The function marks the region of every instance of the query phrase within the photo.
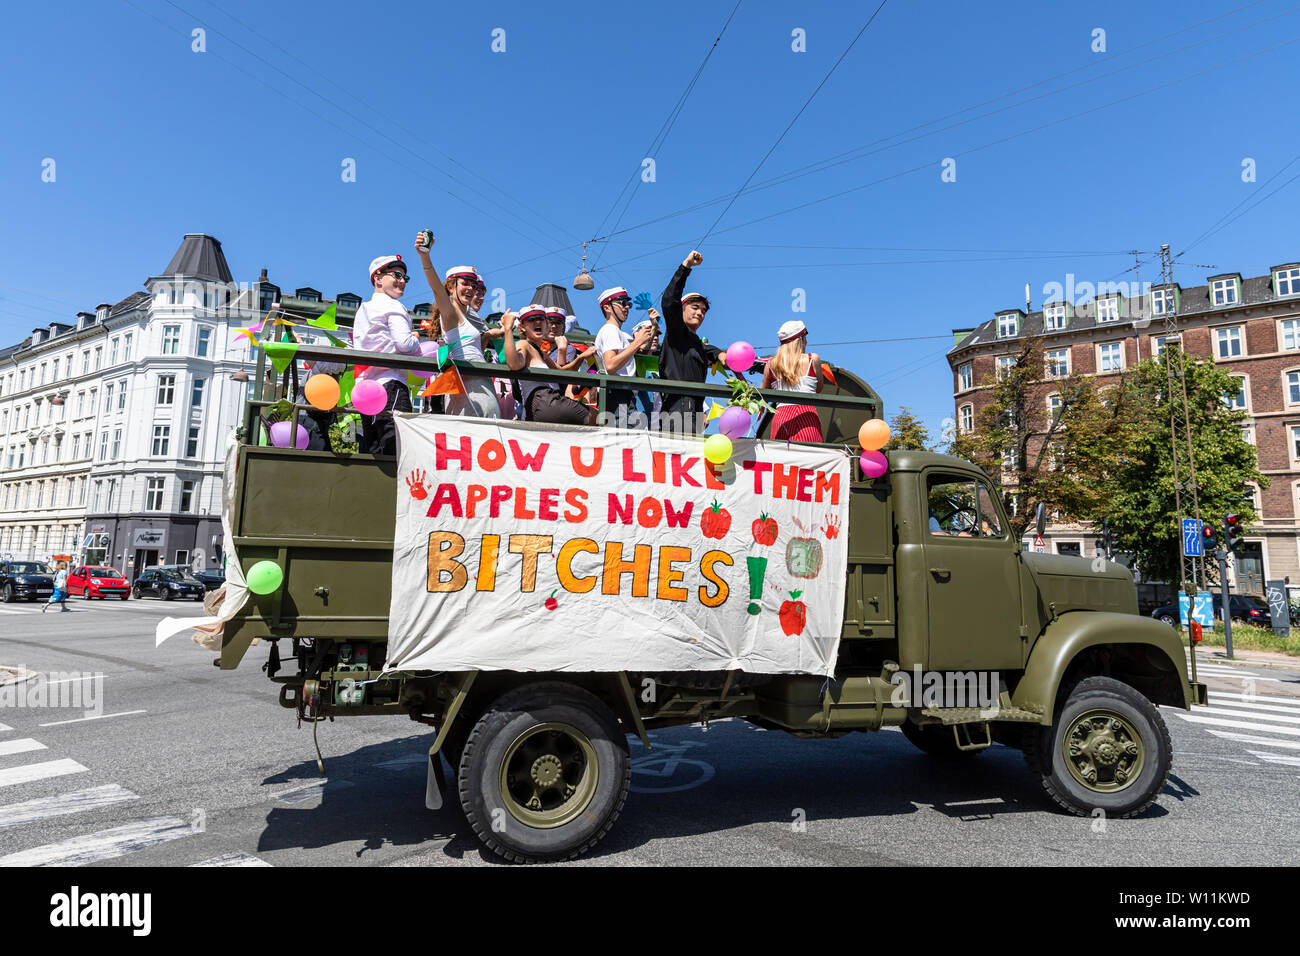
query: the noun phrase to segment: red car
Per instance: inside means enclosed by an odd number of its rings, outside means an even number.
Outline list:
[[[69,595],[81,595],[88,600],[96,597],[100,598],[117,597],[121,600],[127,600],[130,593],[130,586],[122,574],[114,568],[97,566],[80,566],[73,569],[68,578],[67,584]]]

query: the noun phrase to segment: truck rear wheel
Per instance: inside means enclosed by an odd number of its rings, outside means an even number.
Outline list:
[[[919,749],[931,756],[943,759],[958,759],[972,757],[984,752],[986,748],[963,750],[957,746],[953,727],[937,724],[919,725],[906,720],[901,726],[904,736]]]
[[[585,689],[564,682],[548,681],[526,685],[506,693],[487,708],[471,730],[460,755],[457,780],[461,803],[472,830],[494,853],[514,862],[539,862],[573,858],[594,846],[612,827],[623,807],[630,783],[630,763],[626,739],[609,707]]]
[[[1124,818],[1136,815],[1150,805],[1163,788],[1170,772],[1172,748],[1168,730],[1156,707],[1144,695],[1128,685],[1108,677],[1088,677],[1075,684],[1051,727],[1031,728],[1025,738],[1026,759],[1048,795],[1062,808],[1083,817],[1101,810],[1106,816]]]

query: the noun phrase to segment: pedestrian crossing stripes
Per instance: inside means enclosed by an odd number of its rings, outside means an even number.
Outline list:
[[[268,867],[272,865],[253,855],[241,852],[234,852],[192,864],[191,867]]]
[[[91,864],[115,858],[166,842],[191,835],[194,831],[189,822],[175,816],[159,816],[138,821],[125,825],[13,853],[0,857],[0,867],[27,866],[75,866]]]
[[[1212,691],[1207,708],[1195,708],[1191,713],[1177,711],[1177,716],[1185,722],[1201,725],[1209,734],[1224,740],[1246,745],[1245,753],[1268,764],[1300,767],[1300,757],[1286,752],[1300,750],[1300,698],[1249,693]],[[1253,748],[1275,748],[1270,750]]]
[[[0,742],[0,756],[6,756],[28,752],[46,749],[45,745],[31,738],[24,738]]]
[[[1294,756],[1282,755],[1259,751],[1250,750],[1249,753],[1262,759],[1267,762],[1300,767],[1300,757]]]
[[[74,760],[65,758],[0,770],[0,787],[12,786],[65,775],[85,772],[89,769]]]
[[[86,811],[137,799],[137,795],[115,783],[0,807],[0,829],[19,826],[43,819]]]

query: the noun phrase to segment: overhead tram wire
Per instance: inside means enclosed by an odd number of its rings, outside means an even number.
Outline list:
[[[1181,251],[1178,256],[1183,255],[1212,235],[1225,228],[1288,185],[1300,176],[1299,174],[1286,181],[1269,193],[1262,196],[1251,194],[1236,204]],[[1296,155],[1258,187],[1261,191],[1291,167],[1300,161],[1300,154]],[[1239,209],[1243,210],[1237,216],[1233,216]],[[1250,205],[1242,209],[1248,202]]]
[[[450,162],[483,182],[523,209],[528,211],[545,225],[555,228],[560,228],[546,215],[533,208],[480,173],[460,161],[417,133],[406,128],[399,123],[390,120],[391,126],[420,143],[436,151]],[[223,8],[212,0],[204,0],[205,3],[296,62],[302,65],[363,108],[369,110],[373,108],[340,84],[332,80],[329,76],[264,34],[260,33],[254,27]],[[581,242],[575,235],[575,242]]]
[[[746,191],[751,193],[779,185],[899,146],[1023,105],[1052,96],[1189,49],[1294,12],[1299,8],[1291,9],[1196,43],[1123,67],[1112,70],[1093,78],[1015,103],[1003,108],[892,144],[891,140],[964,114],[1053,81],[1095,67],[1093,63],[1067,71],[882,138],[759,182]],[[688,206],[598,238],[602,241],[652,224],[700,210],[727,200],[729,192]],[[1145,47],[1168,39],[1263,2],[1258,0],[1233,11],[1211,18],[1113,55],[1106,62],[1125,56]],[[848,159],[841,159],[874,146],[881,148]]]
[[[959,259],[931,259],[885,260],[835,263],[822,262],[728,265],[712,265],[709,271],[763,270],[796,269],[853,268],[878,266],[887,267],[906,265],[934,265],[938,264],[957,265],[993,262],[1014,262],[1067,259],[1094,257],[1108,257],[1128,254],[1123,252],[1084,254],[1061,254],[1037,256],[999,256]],[[661,271],[651,268],[626,270],[633,273],[641,271]]]
[[[864,24],[847,47],[836,61],[762,158],[741,187],[695,245],[697,249],[701,246],[765,163],[782,141],[833,74],[885,6],[889,0],[881,0],[880,4]]]
[[[449,179],[497,206],[509,215],[512,211],[440,167],[426,157],[390,136],[346,108],[308,86],[215,27],[208,27],[211,31],[354,121],[403,150]],[[212,55],[258,81],[324,121],[346,133],[352,132],[301,103],[290,98],[282,91],[221,54],[213,52]],[[509,223],[496,217],[462,197],[442,187],[447,194],[496,222],[518,232],[519,222]],[[149,11],[142,9],[130,0],[121,1],[147,15],[167,28],[184,35],[188,34],[168,24]],[[198,18],[171,0],[164,0],[171,6],[187,16]],[[391,156],[381,152],[386,158],[410,170]],[[531,241],[540,246],[545,244],[534,237],[528,237]]]
[[[743,1],[738,0],[693,76],[667,116],[642,156],[653,157],[661,149],[709,61]],[[611,231],[616,232],[637,193],[641,179],[641,166],[640,162],[631,175],[596,229],[597,235],[603,231],[606,223],[630,188],[631,192]],[[592,265],[596,266],[606,247],[601,244]]]

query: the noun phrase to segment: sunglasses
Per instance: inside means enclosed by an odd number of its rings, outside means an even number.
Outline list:
[[[621,298],[612,300],[612,304],[621,306],[625,308],[630,308],[632,304],[632,300],[629,298]]]
[[[405,282],[408,281],[408,275],[404,272],[389,271],[381,273],[381,275]]]

